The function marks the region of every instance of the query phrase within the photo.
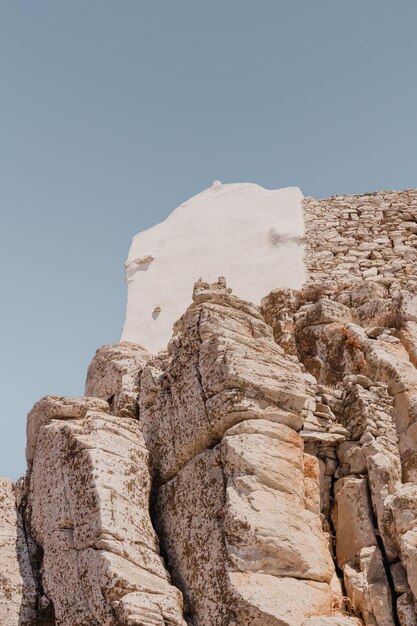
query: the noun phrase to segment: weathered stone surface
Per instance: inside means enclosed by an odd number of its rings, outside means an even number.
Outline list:
[[[370,301],[381,298],[384,298],[387,292],[386,288],[381,283],[369,282],[361,282],[355,285],[352,289],[350,293],[350,301],[352,306],[356,308]]]
[[[378,546],[362,548],[355,563],[347,563],[344,568],[344,575],[345,589],[355,611],[361,614],[366,625],[385,626],[394,626],[394,620],[392,612],[392,599],[382,557]]]
[[[347,562],[357,560],[363,547],[376,546],[376,539],[372,519],[372,511],[366,478],[358,478],[350,476],[339,480],[335,483],[335,508],[333,512],[333,519],[336,530],[336,555],[339,566],[342,570]]]
[[[139,592],[122,603],[119,614],[140,615],[153,610],[162,624],[183,625],[180,593],[171,585],[159,553],[158,542],[149,517],[148,506],[150,487],[147,452],[136,420],[114,416],[91,409],[91,398],[77,400],[75,419],[61,419],[61,399],[56,410],[51,407],[51,398],[44,405],[49,415],[59,415],[54,419],[38,419],[40,423],[30,479],[27,515],[34,538],[43,549],[42,582],[45,593],[53,602],[57,623],[63,626],[78,624],[116,625],[116,610],[125,595]],[[126,624],[141,624],[130,616]]]
[[[328,587],[323,583],[301,580],[288,577],[272,577],[262,574],[256,574],[244,575],[240,573],[230,574],[230,583],[234,591],[233,598],[235,609],[235,623],[244,626],[316,626],[313,616],[319,614],[325,615],[323,624],[334,626],[354,626],[358,624],[358,620],[351,620],[336,614],[333,599],[329,594]]]
[[[85,391],[85,395],[102,398],[110,403],[112,414],[124,417],[137,417],[138,409],[137,405],[138,385],[138,375],[151,356],[138,344],[127,342],[122,342],[118,344],[104,346],[97,351],[88,369]]]
[[[139,345],[127,342],[99,349],[89,367],[85,399],[44,398],[29,413],[27,454],[29,474],[16,488],[17,508],[10,482],[0,482],[1,545],[0,622],[6,626],[185,626],[360,626],[416,626],[417,560],[417,194],[416,190],[305,200],[307,284],[296,290],[276,289],[262,301],[262,310],[230,293],[223,278],[211,285],[199,280],[194,290],[193,303],[176,324],[167,350],[152,358]],[[163,308],[144,302],[146,333],[165,323]],[[152,267],[157,258],[134,259],[134,272]],[[169,572],[165,569],[153,523],[157,526]],[[175,283],[169,286],[171,302],[178,302]],[[138,331],[141,320],[130,320]],[[183,614],[181,590],[186,600]]]
[[[331,615],[327,617],[311,617],[305,622],[306,626],[357,626],[363,622],[357,618],[344,615]]]
[[[168,357],[159,358],[160,372],[157,376],[152,362],[145,368],[141,378],[140,419],[152,450],[163,449],[171,462],[170,471],[164,470],[164,459],[156,458],[155,476],[162,483],[157,492],[155,511],[157,528],[166,552],[174,582],[183,592],[187,600],[190,622],[213,626],[228,624],[301,624],[314,615],[329,615],[342,604],[341,589],[334,583],[335,571],[329,548],[329,538],[322,528],[320,513],[320,472],[318,460],[303,453],[303,440],[296,431],[297,421],[283,418],[288,413],[302,419],[305,412],[315,408],[315,400],[311,393],[312,382],[286,354],[271,342],[270,333],[256,312],[230,294],[220,285],[198,286],[196,301],[176,326]],[[164,437],[163,443],[156,444],[149,427]],[[179,431],[184,428],[193,429],[188,438]],[[297,594],[303,595],[303,602],[293,600]],[[157,428],[163,419],[162,433]]]
[[[302,317],[298,326],[299,330],[306,326],[311,326],[339,322],[343,323],[352,321],[352,317],[350,308],[334,300],[326,298],[319,300],[307,310],[306,315]]]
[[[237,425],[228,431],[221,445],[221,454],[224,472],[227,479],[224,525],[229,557],[239,571],[260,571],[278,576],[284,575],[326,582],[330,581],[333,570],[318,512],[313,512],[306,508],[304,476],[304,463],[301,438],[288,427],[259,420]],[[248,426],[252,431],[247,432]],[[318,495],[318,483],[316,489]]]
[[[94,398],[70,398],[54,396],[46,396],[36,403],[28,415],[27,422],[27,434],[26,457],[29,468],[31,468],[41,428],[52,420],[82,419],[89,410],[100,411],[106,413],[110,411],[109,405],[106,401]]]
[[[304,198],[304,212],[306,231],[306,251],[305,258],[310,280],[319,284],[327,283],[333,286],[348,284],[365,284],[370,281],[386,286],[394,282],[398,284],[417,284],[416,226],[417,202],[417,189],[401,191],[383,191],[360,195],[339,195],[324,199]]]
[[[416,537],[415,514],[417,497],[413,490],[417,480],[417,374],[414,356],[417,342],[413,333],[415,297],[407,291],[392,287],[388,291],[389,283],[369,283],[348,287],[325,288],[327,298],[322,300],[323,291],[309,292],[312,302],[306,302],[307,290],[293,298],[286,292],[282,304],[287,307],[287,328],[292,328],[292,343],[300,360],[327,390],[324,397],[329,397],[336,422],[331,428],[323,410],[307,417],[301,435],[309,452],[326,461],[321,477],[322,511],[327,515],[334,494],[333,522],[335,527],[337,561],[344,574],[346,592],[353,609],[360,612],[366,624],[406,623],[412,613],[407,595],[409,587],[416,594],[415,571]],[[338,320],[336,315],[319,315],[322,305],[327,299],[339,301],[345,308],[352,307],[352,324],[348,314]],[[273,310],[276,302],[280,302],[279,293],[273,292],[263,303],[263,309],[274,324],[284,315]],[[330,433],[338,433],[337,421],[345,427],[346,433],[343,442],[331,441]],[[332,469],[327,457],[333,445],[340,464]],[[398,592],[403,599],[396,606],[396,615],[392,615],[392,599]],[[340,396],[332,401],[331,389],[339,390]],[[273,334],[280,340],[280,330],[278,325]],[[327,311],[338,309],[326,303]],[[332,474],[337,478],[332,492]],[[404,573],[401,581],[398,575],[400,569]]]
[[[409,483],[400,487],[396,493],[390,496],[387,500],[387,507],[390,513],[391,528],[391,532],[397,539],[402,562],[407,572],[407,579],[414,597],[417,597],[417,486]]]
[[[298,363],[288,359],[282,349],[273,342],[271,330],[264,322],[257,308],[235,297],[219,282],[212,286],[202,283],[196,286],[194,303],[174,327],[174,336],[169,345],[169,354],[151,361],[144,369],[140,379],[140,419],[146,443],[150,451],[155,475],[159,481],[165,481],[173,477],[187,461],[219,440],[227,429],[243,420],[262,417],[300,429],[303,423],[304,412],[314,404],[314,399],[309,395],[306,378]]]
[[[342,600],[329,586],[334,571],[318,515],[304,508],[303,461],[301,445],[295,432],[282,425],[254,420],[231,428],[219,446],[201,454],[187,464],[174,478],[159,489],[157,501],[158,527],[176,583],[188,598],[191,619],[209,626],[229,623],[244,624],[302,624],[308,615],[330,612],[332,607]],[[298,593],[303,596],[303,603],[294,601]]]
[[[397,610],[398,618],[400,626],[417,626],[417,615],[415,603],[415,599],[411,593],[405,593],[399,597],[397,601]]]
[[[16,503],[12,484],[9,479],[0,477],[0,553],[1,557],[0,576],[0,624],[7,626],[35,626],[36,621],[37,593],[20,513],[16,508]]]

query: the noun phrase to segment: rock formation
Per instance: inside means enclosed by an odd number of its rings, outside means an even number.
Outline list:
[[[417,191],[334,197],[326,200],[304,199],[307,280],[301,285],[271,290],[258,306],[238,297],[221,277],[215,282],[196,281],[191,303],[175,323],[167,349],[152,355],[136,343],[124,341],[98,350],[89,368],[84,398],[45,397],[28,413],[27,475],[15,485],[3,478],[0,493],[1,534],[0,624],[12,626],[417,626],[417,235]]]

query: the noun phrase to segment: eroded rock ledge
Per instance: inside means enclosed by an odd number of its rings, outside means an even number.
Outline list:
[[[300,434],[305,443],[305,449],[320,459],[323,476],[322,510],[335,534],[335,556],[351,609],[362,616],[366,624],[417,624],[414,600],[417,594],[416,579],[417,446],[415,437],[417,414],[417,370],[415,366],[417,301],[413,285],[403,288],[396,282],[390,286],[369,280],[331,288],[328,284],[320,287],[310,285],[299,291],[283,290],[272,292],[263,302],[263,313],[273,328],[275,340],[289,354],[298,358],[317,381],[318,409],[309,415]]]
[[[264,299],[262,311],[232,294],[222,278],[216,284],[196,283],[192,304],[177,323],[167,351],[153,358],[135,344],[124,343],[99,349],[89,369],[85,399],[46,397],[28,415],[28,474],[18,487],[18,509],[11,505],[12,485],[6,485],[10,528],[20,536],[19,560],[3,547],[12,597],[2,600],[9,624],[106,625],[280,625],[295,626],[416,625],[414,599],[417,593],[417,491],[415,430],[417,399],[417,371],[412,358],[417,346],[414,330],[417,297],[405,289],[390,294],[385,287],[370,281],[342,289],[277,290]]]

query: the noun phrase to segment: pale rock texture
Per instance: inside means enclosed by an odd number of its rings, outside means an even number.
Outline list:
[[[383,286],[394,283],[410,285],[413,290],[417,285],[417,188],[401,191],[381,191],[359,195],[338,195],[323,199],[305,198],[303,204],[306,232],[306,253],[305,258],[309,279],[320,285],[324,283],[333,285],[372,280]]]
[[[150,480],[148,469],[148,456],[137,420],[117,417],[97,409],[105,401],[92,398],[62,400],[51,398],[42,401],[29,416],[29,421],[38,424],[38,433],[32,432],[36,446],[31,468],[26,514],[33,538],[43,548],[42,581],[44,592],[53,604],[57,625],[66,626],[98,624],[102,626],[149,623],[183,626],[181,593],[171,585],[160,554],[158,543],[149,515]],[[147,621],[151,614],[153,622]]]
[[[303,416],[314,400],[306,390],[306,380],[298,364],[289,360],[273,340],[271,332],[256,307],[237,298],[219,282],[212,285],[197,282],[194,293],[195,302],[174,327],[174,335],[168,347],[168,354],[164,353],[149,362],[141,374],[139,403],[141,424],[145,440],[151,455],[155,475],[160,482],[171,478],[189,459],[221,439],[226,429],[243,420],[260,417],[301,429]]]
[[[16,500],[11,481],[6,478],[0,477],[0,553],[1,557],[0,574],[0,624],[7,626],[36,626],[37,591],[30,561],[28,548],[20,513],[16,507]]]
[[[190,623],[208,626],[263,624],[296,626],[308,623],[310,616],[337,614],[343,602],[329,548],[329,537],[322,527],[320,515],[320,491],[318,462],[303,453],[303,441],[298,433],[308,412],[316,407],[311,391],[311,378],[273,342],[270,329],[264,324],[257,308],[233,296],[221,280],[215,284],[196,283],[193,303],[175,326],[168,352],[145,366],[140,379],[140,419],[147,444],[154,459],[153,474],[159,486],[154,510],[157,530],[165,549],[173,580],[186,596]]]
[[[99,348],[89,367],[84,398],[45,397],[27,415],[27,474],[14,485],[6,479],[0,480],[0,625],[9,626],[417,626],[417,190],[305,200],[296,188],[273,191],[252,184],[224,185],[217,183],[177,209],[166,221],[134,238],[127,265],[128,308],[122,343]],[[226,275],[237,296],[228,288],[222,275]]]
[[[107,345],[97,350],[88,370],[85,391],[85,396],[92,396],[104,399],[110,403],[112,415],[137,418],[137,395],[138,391],[137,378],[144,365],[150,357],[149,353],[138,344],[126,342],[122,342],[116,345]]]
[[[408,329],[416,314],[413,282],[384,283],[371,281],[351,285],[308,284],[302,291],[276,290],[263,300],[263,312],[273,328],[275,340],[292,356],[296,356],[317,379],[316,410],[306,420],[301,434],[308,452],[323,461],[321,498],[322,510],[335,534],[336,561],[343,574],[344,586],[352,611],[360,614],[366,625],[413,623],[415,619],[416,575],[417,455],[416,434],[417,408],[417,372],[413,358],[416,344]]]

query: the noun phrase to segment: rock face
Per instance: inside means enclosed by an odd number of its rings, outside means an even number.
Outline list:
[[[110,414],[110,406],[106,400],[97,398],[67,399],[48,397],[36,404],[28,418],[28,463],[30,468],[25,513],[32,538],[42,549],[42,581],[44,592],[53,605],[56,623],[65,626],[77,624],[138,624],[143,623],[178,626],[185,624],[182,615],[182,600],[180,592],[172,586],[160,555],[158,542],[149,515],[150,479],[148,467],[148,455],[137,419]],[[120,351],[104,347],[104,354],[113,356],[115,360],[109,368],[102,368],[103,353],[99,351],[90,368],[88,386],[93,387],[92,372],[96,374],[94,389],[112,391],[111,397],[121,396],[120,376],[113,376],[113,390],[109,386],[109,371],[120,370]],[[131,346],[129,363],[137,363],[137,350]],[[128,357],[129,347],[123,345],[124,359]]]
[[[147,460],[148,454],[143,442],[138,422],[129,418],[120,419],[103,411],[89,408],[89,402],[85,399],[85,415],[78,419],[68,419],[67,415],[57,415],[52,422],[41,427],[31,473],[27,509],[33,538],[43,548],[43,585],[46,594],[53,603],[57,622],[64,625],[83,624],[113,624],[115,616],[133,613],[137,619],[143,620],[152,614],[155,624],[183,624],[180,593],[171,586],[159,552],[158,544],[149,516],[148,508],[150,484]],[[130,617],[122,623],[130,623]]]
[[[152,355],[136,343],[126,341],[99,349],[89,367],[84,398],[45,397],[28,414],[27,437],[28,474],[15,485],[3,478],[0,483],[0,625],[14,626],[417,626],[417,193],[410,191],[305,200],[307,281],[298,288],[277,288],[266,295],[260,308],[234,294],[222,278],[212,283],[197,280],[189,307],[184,306],[165,351]],[[236,189],[213,188],[209,192],[235,195]]]
[[[414,338],[407,331],[417,312],[417,302],[412,281],[408,283],[402,276],[399,281],[353,283],[342,286],[308,286],[302,291],[274,291],[263,302],[264,314],[273,327],[275,340],[292,355],[296,355],[318,382],[320,409],[308,417],[301,432],[307,451],[323,460],[325,476],[323,502],[329,525],[334,528],[336,562],[343,575],[344,588],[352,610],[361,614],[366,624],[417,624],[414,601],[417,595],[416,580],[416,516],[417,510],[416,469],[417,370],[412,357],[417,345]]]
[[[0,585],[0,623],[9,626],[22,626],[35,624],[37,604],[37,591],[31,565],[27,543],[20,513],[16,508],[15,496],[13,486],[10,480],[6,478],[0,478],[0,546],[1,562]]]
[[[274,343],[271,332],[255,307],[235,297],[220,283],[210,285],[198,282],[194,294],[194,303],[176,325],[167,355],[149,362],[142,372],[140,382],[140,421],[148,448],[154,461],[153,473],[156,485],[155,520],[173,577],[187,599],[189,621],[210,626],[226,624],[302,624],[312,615],[329,615],[343,601],[329,549],[329,537],[322,529],[319,506],[319,471],[317,460],[304,457],[302,440],[298,433],[307,412],[316,406],[310,391],[310,378]],[[305,603],[295,605],[295,597],[302,597]]]

